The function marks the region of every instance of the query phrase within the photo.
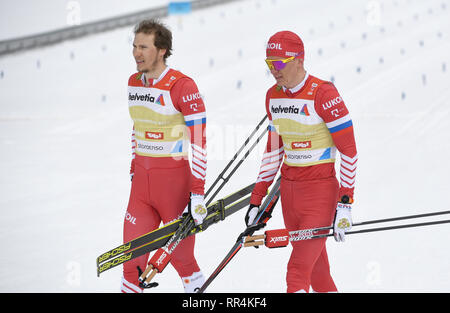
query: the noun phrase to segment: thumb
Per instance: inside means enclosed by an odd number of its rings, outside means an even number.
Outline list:
[[[255,219],[258,212],[258,207],[254,207],[249,210],[248,217],[247,226],[249,226],[253,224]]]

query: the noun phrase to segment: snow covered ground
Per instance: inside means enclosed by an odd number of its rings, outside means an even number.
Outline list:
[[[334,81],[353,117],[359,156],[354,212],[354,222],[396,216],[448,210],[450,164],[446,158],[450,153],[450,0],[357,1],[351,0],[321,2],[285,0],[247,0],[199,11],[187,16],[173,16],[163,20],[173,29],[175,54],[169,58],[169,65],[195,78],[207,106],[209,157],[207,183],[211,183],[253,127],[263,117],[265,91],[274,83],[264,64],[266,40],[277,31],[287,29],[297,32],[305,42],[307,70],[315,76]],[[136,70],[131,54],[132,31],[131,27],[0,58],[0,243],[0,292],[118,292],[122,273],[120,266],[96,277],[95,258],[122,241],[122,224],[130,188],[129,174],[131,121],[128,113],[126,88],[128,76]],[[450,225],[446,225],[349,236],[344,244],[329,240],[327,244],[333,276],[340,292],[450,292],[450,253],[447,242],[450,235]],[[291,248],[269,249],[243,249],[209,288],[210,292],[285,292],[285,271]],[[231,247],[244,227],[242,211],[197,236],[196,257],[205,275],[209,275]],[[223,191],[224,195],[255,180],[264,143],[260,145]],[[171,266],[156,280],[161,284],[151,292],[183,292],[182,283]],[[0,38],[28,34],[32,22],[25,19]],[[279,206],[267,228],[273,229],[284,227]],[[36,4],[16,2],[15,12],[24,12]],[[123,12],[111,9],[110,15],[131,11],[131,4]],[[144,8],[143,1],[137,1],[136,9]],[[47,14],[49,8],[43,6],[40,12]]]

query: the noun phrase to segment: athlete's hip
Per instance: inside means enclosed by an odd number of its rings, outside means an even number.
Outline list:
[[[285,223],[287,228],[291,230],[314,227],[329,226],[332,221],[334,214],[338,197],[339,184],[335,176],[326,178],[301,181],[293,181],[282,178],[280,187],[282,210]]]
[[[136,154],[134,162],[136,166],[137,165],[142,169],[148,170],[153,169],[163,169],[180,168],[184,167],[189,166],[189,162],[188,157],[154,157],[144,156]]]

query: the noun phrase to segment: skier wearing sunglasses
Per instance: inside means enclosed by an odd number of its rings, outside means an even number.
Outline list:
[[[355,184],[356,165],[358,160],[352,120],[342,98],[333,84],[313,76],[306,71],[304,65],[305,52],[303,43],[299,36],[289,31],[281,31],[270,37],[266,50],[266,63],[277,83],[266,92],[266,110],[269,120],[269,135],[260,170],[245,219],[247,226],[252,224],[261,203],[276,175],[281,164],[281,203],[285,226],[289,231],[294,230],[333,225],[335,241],[344,241],[346,233],[352,226],[351,209]],[[309,292],[311,287],[314,292],[336,292],[337,288],[331,276],[325,242],[326,238],[313,240],[292,242],[293,250],[287,266],[287,292]],[[337,151],[340,155],[340,180],[336,178],[335,163]]]

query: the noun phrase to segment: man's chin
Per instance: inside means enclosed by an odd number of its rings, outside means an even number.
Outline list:
[[[284,86],[285,81],[282,79],[276,79],[276,84],[279,86]]]
[[[138,72],[147,73],[148,71],[148,69],[138,66],[136,68]]]

